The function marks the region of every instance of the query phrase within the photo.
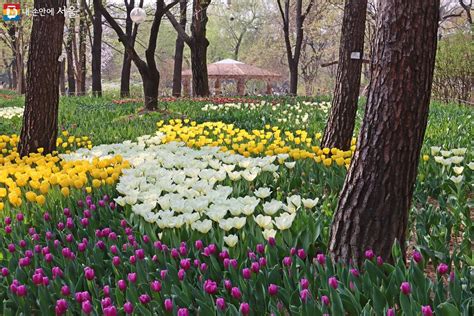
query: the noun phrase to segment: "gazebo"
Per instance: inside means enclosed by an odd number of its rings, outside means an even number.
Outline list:
[[[238,95],[245,95],[245,82],[253,79],[265,81],[267,83],[266,92],[268,94],[272,94],[272,83],[281,78],[281,75],[255,66],[250,65],[231,59],[226,59],[207,65],[208,73],[208,80],[214,80],[214,93],[219,96],[222,92],[221,85],[221,80],[234,80],[237,84],[237,91]],[[192,94],[191,89],[192,71],[189,69],[182,72],[183,88],[183,94],[188,95]]]

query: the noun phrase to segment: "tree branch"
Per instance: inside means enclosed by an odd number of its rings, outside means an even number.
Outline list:
[[[169,11],[168,10],[165,14],[177,32],[180,37],[187,45],[191,45],[192,41],[192,38],[188,35],[184,29],[176,19],[173,14]]]

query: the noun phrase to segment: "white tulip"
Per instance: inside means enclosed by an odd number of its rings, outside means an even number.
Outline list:
[[[467,150],[467,148],[455,148],[457,149],[452,149],[452,153],[455,155],[460,156],[464,156]]]
[[[464,167],[454,166],[453,169],[454,172],[459,175],[463,173]]]
[[[451,151],[447,151],[441,150],[440,152],[443,157],[449,157],[452,153]]]
[[[296,216],[296,214],[283,213],[278,217],[275,218],[275,224],[279,230],[285,230],[290,228]]]
[[[474,162],[470,162],[470,163],[466,165],[472,170],[474,170]]]
[[[456,184],[458,184],[462,181],[464,177],[461,175],[457,176],[451,176],[449,179]]]
[[[267,240],[271,238],[275,238],[277,231],[273,229],[265,229],[262,233],[265,239]]]
[[[441,149],[441,147],[433,146],[431,148],[431,155],[435,156],[435,155],[439,153]]]
[[[280,201],[274,200],[274,198],[271,202],[267,202],[263,204],[263,209],[266,215],[273,215],[279,210],[283,207],[283,203]]]
[[[270,188],[264,187],[262,187],[255,191],[254,192],[255,196],[260,197],[258,198],[264,199],[269,196],[270,196],[272,192]]]
[[[260,214],[255,217],[254,216],[254,220],[258,226],[264,229],[270,229],[273,227],[272,218],[269,216],[265,216],[261,214]]]
[[[293,169],[295,167],[296,163],[296,161],[292,161],[294,162],[285,162],[285,166],[289,169]]]
[[[315,198],[317,199],[302,199],[302,204],[303,202],[304,207],[310,209],[317,205],[317,204],[319,200],[319,198]]]
[[[200,232],[201,233],[206,234],[210,231],[212,227],[212,223],[211,221],[206,219],[207,220],[199,221],[201,220],[196,221],[191,224],[191,228]]]
[[[223,237],[224,242],[231,248],[232,248],[237,244],[238,240],[238,236],[236,235],[228,235]]]
[[[456,164],[460,164],[464,159],[464,157],[462,156],[451,156],[453,157],[449,158],[450,159],[452,163]]]

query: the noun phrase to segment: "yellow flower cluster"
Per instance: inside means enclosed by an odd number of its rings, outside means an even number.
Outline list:
[[[308,158],[313,159],[318,163],[322,163],[326,166],[330,166],[334,163],[340,166],[349,166],[355,147],[355,139],[352,140],[351,150],[343,151],[336,148],[320,148],[316,143],[321,138],[321,134],[309,135],[305,130],[288,131],[284,131],[275,126],[265,125],[264,130],[255,130],[249,131],[235,127],[233,124],[226,124],[222,122],[207,122],[199,124],[194,121],[177,119],[172,119],[165,125],[163,120],[157,123],[158,131],[165,134],[164,142],[179,141],[183,141],[190,147],[216,146],[221,148],[221,150],[240,154],[247,157],[251,156],[287,154],[295,160]]]
[[[13,207],[19,207],[26,201],[43,205],[46,201],[46,196],[54,187],[64,196],[69,196],[71,189],[84,189],[89,192],[95,187],[99,187],[106,184],[110,185],[116,183],[124,168],[129,168],[129,163],[118,156],[108,159],[88,161],[82,160],[65,162],[54,154],[44,155],[40,152],[21,158],[16,150],[18,139],[16,135],[10,136],[0,135],[0,148],[2,148],[0,156],[0,211],[4,209],[6,201]],[[61,142],[62,144],[66,143],[72,147],[91,145],[88,140],[82,137],[75,137]]]

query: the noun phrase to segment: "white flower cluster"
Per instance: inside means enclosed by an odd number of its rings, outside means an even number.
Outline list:
[[[14,117],[20,117],[23,115],[24,109],[21,107],[7,107],[1,108],[0,106],[0,118],[6,119],[10,119]]]
[[[464,178],[463,173],[464,167],[460,165],[464,160],[468,148],[457,148],[449,150],[444,150],[440,147],[434,145],[431,149],[431,153],[434,157],[434,161],[448,168],[454,165],[452,169],[455,174],[448,178],[456,184],[460,183]],[[474,170],[474,161],[467,164],[469,169]]]
[[[132,168],[124,170],[117,185],[117,191],[122,195],[115,200],[121,206],[129,205],[134,213],[140,215],[148,222],[157,224],[161,229],[187,227],[205,234],[215,226],[227,232],[242,229],[250,218],[261,228],[266,239],[275,236],[274,226],[280,230],[290,229],[298,211],[302,208],[313,208],[319,200],[303,199],[298,195],[288,196],[286,204],[277,200],[263,201],[269,198],[272,192],[270,188],[262,187],[252,192],[243,192],[244,196],[234,190],[233,184],[241,179],[251,182],[262,173],[268,172],[276,176],[279,168],[285,168],[276,163],[277,155],[260,158],[247,158],[243,156],[219,151],[218,147],[204,147],[198,150],[189,148],[183,143],[174,142],[162,144],[163,134],[157,132],[157,136],[141,136],[137,142],[127,141],[119,144],[99,145],[89,150],[82,148],[73,153],[60,156],[66,160],[91,160],[95,158],[109,158],[116,155],[120,155],[131,164]],[[237,240],[229,235],[226,242],[230,247]]]
[[[297,124],[306,124],[310,118],[311,114],[317,109],[327,113],[332,103],[326,101],[318,102],[311,102],[305,101],[294,104],[284,104],[278,103],[274,104],[270,102],[262,101],[259,103],[236,103],[214,104],[207,104],[203,106],[201,110],[207,112],[214,111],[224,113],[231,111],[242,110],[250,111],[263,110],[269,112],[272,116],[276,118],[279,123],[284,123],[291,122]]]

